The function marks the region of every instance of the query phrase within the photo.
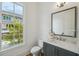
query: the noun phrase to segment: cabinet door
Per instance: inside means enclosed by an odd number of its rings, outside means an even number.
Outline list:
[[[57,48],[57,55],[60,56],[76,56],[76,53],[74,53],[70,51],[60,48],[57,47],[56,50]]]
[[[44,42],[43,45],[43,51],[45,56],[48,56],[49,54],[48,50],[49,50],[48,46],[49,45]]]
[[[47,56],[55,56],[56,54],[56,50],[55,49],[56,47],[50,44],[44,42],[43,47],[44,55]]]

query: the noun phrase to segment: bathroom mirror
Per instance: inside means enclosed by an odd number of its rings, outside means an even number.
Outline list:
[[[76,7],[71,7],[73,8],[69,8],[61,11],[55,12],[51,14],[51,32],[55,33],[55,35],[59,35],[72,37],[76,37]]]

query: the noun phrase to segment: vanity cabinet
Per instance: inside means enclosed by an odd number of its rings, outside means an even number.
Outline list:
[[[56,50],[57,48],[57,55],[60,56],[76,56],[77,54],[67,50],[57,47]]]
[[[45,57],[46,56],[52,56],[50,55],[56,56],[57,54],[56,53],[56,49],[55,51],[56,47],[50,44],[44,42],[43,46],[44,44],[43,49]]]
[[[50,44],[45,42],[43,44],[43,51],[45,56],[77,56],[79,55],[75,53],[64,49]]]

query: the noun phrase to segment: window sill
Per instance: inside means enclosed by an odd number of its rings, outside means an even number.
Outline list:
[[[1,49],[0,52],[0,53],[5,51],[9,50],[20,47],[24,45],[24,43],[20,43],[20,44],[15,45],[11,47],[9,47],[5,49]]]

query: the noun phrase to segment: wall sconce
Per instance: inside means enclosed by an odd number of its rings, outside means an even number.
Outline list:
[[[55,2],[57,3],[57,7],[60,7],[58,8],[65,6],[63,5],[67,2]]]

